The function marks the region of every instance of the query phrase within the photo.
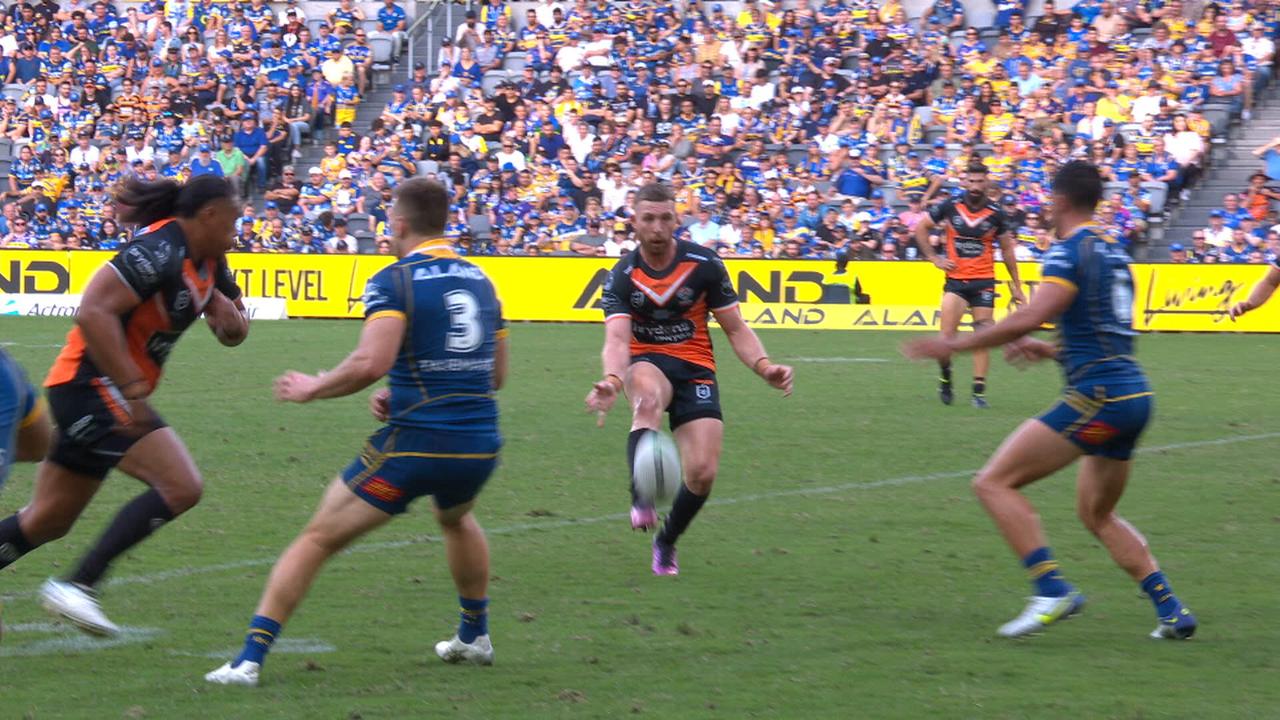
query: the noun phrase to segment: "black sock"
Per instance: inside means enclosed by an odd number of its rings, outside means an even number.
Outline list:
[[[981,397],[985,395],[985,377],[975,377],[973,384],[973,395],[977,397]]]
[[[674,501],[672,509],[666,518],[658,537],[661,542],[673,545],[684,532],[706,501],[708,496],[699,496],[690,491],[687,486],[682,485]]]
[[[627,444],[627,472],[633,505],[638,501],[633,478],[635,454],[640,438],[649,430],[645,429],[637,429],[631,431],[628,437]]]
[[[940,377],[940,381],[946,384],[950,384],[952,380],[952,368],[950,360],[939,363],[941,376]]]
[[[162,525],[175,517],[156,490],[150,489],[124,505],[111,524],[80,562],[73,574],[67,580],[91,588],[99,582],[113,560],[147,537]]]
[[[9,566],[26,554],[34,550],[36,546],[30,543],[21,531],[17,513],[16,513],[0,521],[0,569]]]

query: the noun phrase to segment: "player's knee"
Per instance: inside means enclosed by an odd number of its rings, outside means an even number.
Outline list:
[[[712,464],[695,464],[685,468],[684,483],[695,494],[701,496],[709,495],[713,486],[716,474],[716,467]]]
[[[975,495],[981,500],[989,497],[1012,486],[1011,479],[1000,473],[985,468],[976,474],[971,483],[971,488]]]
[[[640,389],[642,390],[634,391],[633,405],[635,418],[648,420],[659,418],[662,408],[656,393]]]
[[[69,533],[78,518],[78,513],[67,508],[45,505],[35,505],[25,508],[21,513],[20,524],[23,534],[30,543],[40,545],[62,538]]]
[[[197,473],[166,489],[161,492],[166,505],[175,516],[184,513],[197,505],[203,497],[203,480]]]
[[[1096,536],[1108,522],[1112,513],[1102,511],[1087,504],[1083,504],[1077,505],[1077,516],[1085,528]]]

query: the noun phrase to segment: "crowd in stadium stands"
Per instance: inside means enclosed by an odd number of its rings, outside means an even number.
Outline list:
[[[44,0],[11,5],[0,28],[0,74],[7,83],[0,130],[16,147],[0,229],[0,243],[8,247],[114,248],[126,238],[104,198],[113,182],[125,174],[179,178],[214,172],[265,194],[260,209],[246,205],[239,238],[241,250],[272,252],[356,252],[365,228],[375,236],[369,251],[388,252],[385,214],[396,182],[417,173],[435,174],[451,189],[455,207],[448,233],[470,254],[618,255],[632,248],[627,197],[638,185],[660,178],[675,186],[685,236],[728,257],[908,259],[919,257],[913,228],[935,203],[959,191],[960,174],[974,160],[989,168],[994,199],[1010,214],[1020,259],[1039,259],[1051,241],[1044,218],[1048,179],[1061,161],[1082,156],[1098,162],[1110,184],[1098,219],[1121,243],[1141,243],[1164,204],[1184,199],[1207,163],[1211,129],[1204,105],[1223,105],[1248,121],[1255,91],[1271,78],[1280,0],[1215,4],[1194,0],[1083,0],[1066,9],[1046,0],[1040,16],[1025,18],[1019,0],[997,0],[992,29],[968,27],[960,0],[939,0],[911,21],[899,0],[718,3],[596,0],[475,3],[428,63],[414,64],[378,116],[355,114],[374,78],[370,38],[403,33],[408,18],[394,0],[360,6],[342,0],[312,35],[303,4],[200,0],[186,17],[170,17],[152,0],[118,10],[112,3]],[[1278,252],[1275,173],[1263,173],[1172,254],[1176,261],[1261,262]],[[303,142],[321,142],[325,157],[312,168],[290,166]],[[1273,171],[1280,142],[1259,150]]]

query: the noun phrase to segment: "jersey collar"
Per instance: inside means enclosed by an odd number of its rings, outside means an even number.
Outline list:
[[[422,254],[436,257],[443,256],[449,256],[456,257],[456,253],[453,248],[452,244],[447,238],[433,238],[423,242],[416,246],[410,251],[409,255]]]

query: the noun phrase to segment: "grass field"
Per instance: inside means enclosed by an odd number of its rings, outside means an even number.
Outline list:
[[[683,540],[680,578],[651,577],[647,538],[628,530],[622,454],[628,418],[618,412],[601,431],[580,404],[598,369],[599,326],[515,326],[511,381],[502,394],[507,450],[478,512],[492,542],[491,626],[499,661],[492,669],[444,666],[430,649],[456,625],[455,597],[425,502],[330,565],[284,635],[258,689],[206,687],[201,675],[235,653],[271,562],[309,516],[324,486],[375,426],[359,397],[298,407],[271,402],[269,382],[280,370],[328,368],[355,342],[355,322],[259,322],[246,346],[230,351],[198,329],[178,346],[155,404],[186,439],[207,479],[205,502],[120,561],[103,600],[108,616],[131,629],[116,645],[97,643],[49,623],[32,598],[43,577],[63,572],[139,485],[114,474],[72,534],[0,573],[7,631],[0,647],[0,718],[709,718],[1274,718],[1279,712],[1276,607],[1280,418],[1272,381],[1280,338],[1265,336],[1151,336],[1139,348],[1158,392],[1158,412],[1122,510],[1148,537],[1175,587],[1201,619],[1201,631],[1191,643],[1161,643],[1145,637],[1155,623],[1149,603],[1074,519],[1071,478],[1064,473],[1031,489],[1066,573],[1092,600],[1085,616],[1030,641],[999,641],[993,629],[1022,609],[1024,576],[967,489],[968,477],[1010,429],[1048,404],[1057,393],[1056,367],[1019,371],[996,363],[986,413],[936,403],[932,368],[898,360],[899,334],[780,331],[763,336],[774,358],[797,366],[797,394],[784,401],[734,361],[721,368],[727,449],[713,500]],[[0,338],[36,378],[49,366],[67,322],[3,319]],[[9,513],[29,497],[32,468],[19,467],[0,497],[0,512]]]

